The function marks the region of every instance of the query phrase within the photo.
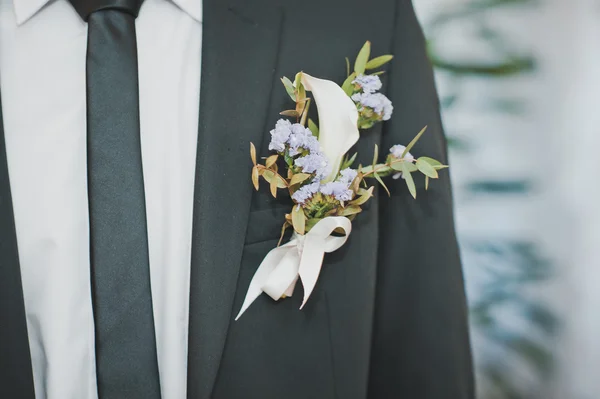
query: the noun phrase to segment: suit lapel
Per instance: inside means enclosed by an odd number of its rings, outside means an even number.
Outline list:
[[[227,6],[218,0],[204,0],[203,37],[199,130],[197,156],[191,266],[188,365],[188,398],[208,399],[216,379],[229,324],[232,319],[232,307],[241,259],[252,193],[249,150],[251,140],[259,149],[266,130],[265,125],[271,89],[276,77],[274,73],[277,56],[281,13],[273,7],[261,7],[254,5]]]
[[[1,105],[0,101],[0,326],[0,398],[34,398],[34,390],[31,361],[29,346],[18,252],[10,186]]]

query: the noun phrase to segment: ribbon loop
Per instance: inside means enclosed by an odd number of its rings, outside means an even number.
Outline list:
[[[350,234],[352,227],[349,218],[338,216],[331,216],[323,219],[313,226],[311,230],[303,236],[294,235],[291,241],[282,246],[273,249],[267,254],[253,276],[241,309],[235,320],[238,320],[251,304],[264,292],[277,302],[283,295],[292,296],[297,280],[300,279],[304,288],[304,297],[300,310],[304,307],[315,287],[322,265],[324,254],[333,252],[345,244]],[[332,236],[331,234],[338,228],[345,232],[345,236]]]

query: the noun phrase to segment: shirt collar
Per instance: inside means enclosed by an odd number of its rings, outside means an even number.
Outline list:
[[[13,5],[15,12],[17,25],[22,25],[40,11],[45,6],[53,0],[13,0]],[[200,23],[202,22],[202,0],[170,0],[178,7],[192,18]]]

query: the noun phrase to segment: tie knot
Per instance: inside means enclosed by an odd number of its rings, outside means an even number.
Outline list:
[[[69,0],[70,2],[83,20],[87,21],[90,15],[91,14],[97,11],[106,10],[118,10],[130,14],[135,18],[138,14],[143,0]]]

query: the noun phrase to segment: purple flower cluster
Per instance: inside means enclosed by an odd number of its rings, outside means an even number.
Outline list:
[[[332,196],[336,199],[340,201],[348,201],[352,199],[353,195],[353,191],[349,188],[351,183],[357,175],[357,171],[353,169],[347,168],[340,172],[340,175],[336,181],[327,183],[321,186],[319,191],[323,194]]]
[[[374,93],[382,88],[382,84],[380,78],[376,75],[363,75],[361,74],[356,77],[351,83],[358,84],[361,88],[364,93]]]
[[[298,167],[302,168],[302,172],[305,173],[315,174],[315,180],[319,181],[326,177],[330,172],[330,167],[326,157],[320,152],[312,153],[296,159],[294,163]]]
[[[380,93],[355,93],[351,98],[356,102],[360,103],[364,107],[372,108],[374,112],[382,117],[383,120],[389,120],[393,112],[393,106],[390,100],[384,95]]]
[[[299,189],[292,195],[292,199],[297,203],[302,205],[306,203],[315,193],[319,191],[320,182],[313,182],[315,183],[308,184],[303,186]]]
[[[393,157],[398,159],[402,159],[402,155],[406,147],[398,144],[399,145],[395,145],[390,148],[390,153]],[[412,162],[414,160],[414,156],[409,152],[407,152],[404,156],[404,160]],[[404,178],[402,171],[397,173],[396,173],[391,177],[394,179]]]
[[[302,148],[312,153],[320,152],[319,144],[317,139],[309,129],[298,123],[293,124],[289,121],[284,119],[279,119],[276,123],[275,128],[271,132],[271,141],[269,145],[269,150],[280,152],[284,152],[287,144],[289,147],[289,155],[292,156],[298,155]]]

